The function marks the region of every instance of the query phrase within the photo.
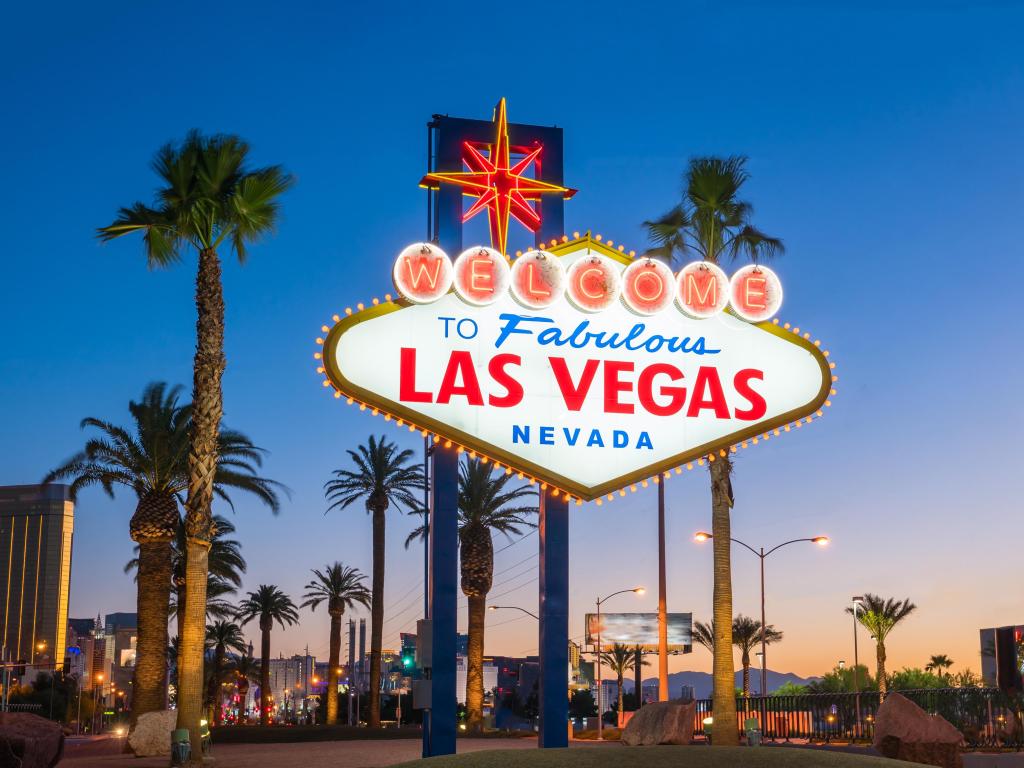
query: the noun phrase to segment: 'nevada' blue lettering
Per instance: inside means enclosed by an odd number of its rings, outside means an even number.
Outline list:
[[[653,450],[653,445],[650,436],[646,431],[642,431],[639,436],[636,447],[637,449],[644,448],[648,449]]]
[[[529,444],[530,440],[530,427],[528,426],[513,425],[513,443],[520,443]]]
[[[554,428],[550,426],[541,426],[539,430],[540,436],[540,444],[545,445],[554,445]]]

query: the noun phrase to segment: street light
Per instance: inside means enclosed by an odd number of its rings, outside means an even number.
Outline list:
[[[767,557],[776,551],[790,544],[801,542],[809,542],[825,548],[830,542],[829,537],[822,535],[813,537],[793,539],[782,543],[766,551],[763,547],[756,549],[738,539],[730,537],[731,541],[744,547],[760,559],[761,620],[761,696],[767,696],[766,649],[765,586],[765,577],[764,562]],[[713,538],[713,534],[705,531],[697,531],[693,537],[696,542],[703,543]]]
[[[852,603],[853,621],[854,657],[854,678],[855,700],[857,728],[857,735],[860,736],[862,731],[860,699],[859,672],[858,642],[857,631],[858,620],[857,615],[858,606],[862,606],[863,596],[854,596],[850,599]]]
[[[620,590],[610,594],[603,598],[596,599],[597,617],[597,672],[598,694],[597,700],[598,716],[598,731],[597,740],[603,740],[602,682],[601,635],[601,605],[611,598],[621,594],[630,593],[641,595],[645,594],[645,589],[642,585],[631,589]]]
[[[492,605],[487,607],[489,611],[495,611],[501,609],[513,610],[517,610],[528,615],[533,618],[539,620],[537,614],[517,606],[506,606]]]

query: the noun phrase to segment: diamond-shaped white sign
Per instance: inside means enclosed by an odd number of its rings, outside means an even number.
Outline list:
[[[506,293],[486,307],[471,306],[451,291],[431,304],[388,302],[340,320],[326,337],[323,356],[327,377],[342,394],[539,479],[585,501],[797,421],[817,411],[828,398],[832,379],[827,358],[813,343],[772,323],[750,324],[727,312],[696,321],[672,307],[648,318],[632,313],[621,301],[598,313],[584,313],[563,298],[544,310],[526,309]],[[629,259],[584,237],[551,249],[566,265],[598,253],[624,269]]]

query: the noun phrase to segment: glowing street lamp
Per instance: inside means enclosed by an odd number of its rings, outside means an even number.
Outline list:
[[[813,537],[799,538],[784,542],[766,551],[763,547],[756,549],[733,537],[731,541],[744,547],[760,559],[761,618],[761,651],[759,655],[761,663],[761,697],[767,696],[766,651],[766,644],[765,589],[765,579],[764,562],[767,557],[779,549],[793,543],[802,542],[809,542],[824,548],[831,542],[828,536],[820,535]],[[705,531],[697,531],[694,536],[694,540],[700,544],[713,538],[713,534]]]
[[[621,594],[630,593],[634,593],[638,595],[643,595],[646,591],[643,586],[638,586],[634,588],[621,590],[612,593],[605,597],[596,599],[597,617],[597,672],[598,694],[597,702],[598,716],[598,731],[597,740],[603,740],[602,682],[601,636],[601,605],[611,598]]]

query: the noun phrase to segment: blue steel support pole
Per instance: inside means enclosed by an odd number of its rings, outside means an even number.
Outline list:
[[[568,503],[564,494],[555,499],[547,492],[542,492],[540,505],[539,540],[540,575],[539,580],[540,612],[539,630],[540,668],[539,688],[540,718],[539,748],[563,748],[568,746],[568,582],[569,578],[568,557]]]
[[[454,449],[435,449],[433,454],[434,502],[431,519],[430,543],[431,547],[431,576],[430,580],[432,635],[431,706],[429,743],[425,745],[425,756],[454,754],[456,750],[456,651],[458,568],[457,500],[458,484],[458,455]]]

